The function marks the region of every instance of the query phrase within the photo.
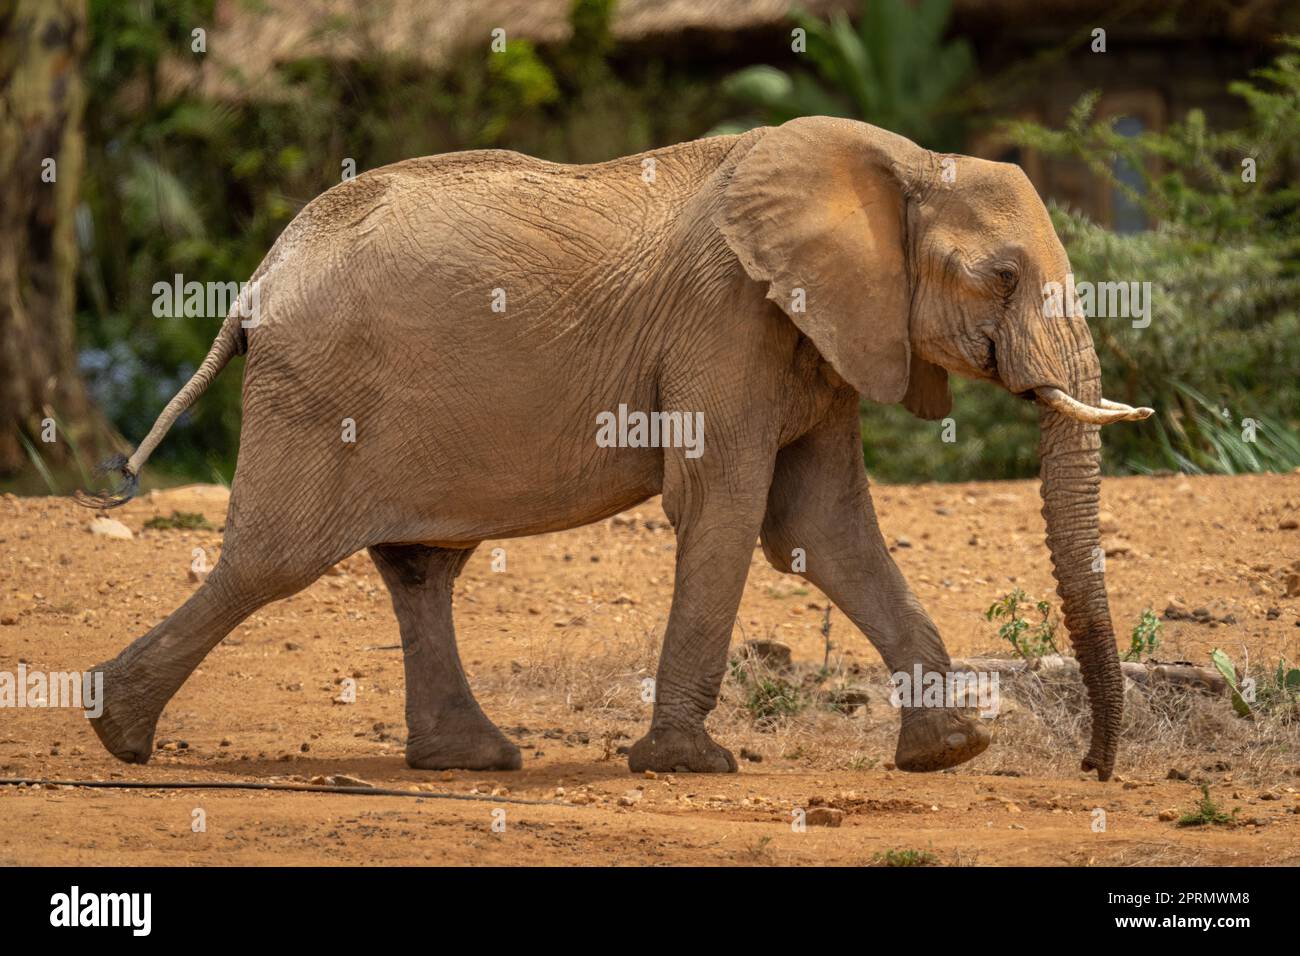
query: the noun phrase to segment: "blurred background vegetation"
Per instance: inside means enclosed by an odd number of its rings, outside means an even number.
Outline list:
[[[1108,318],[1092,321],[1110,398],[1157,408],[1156,419],[1106,431],[1107,472],[1291,470],[1300,466],[1300,224],[1295,186],[1300,159],[1300,44],[1279,38],[1292,24],[1276,4],[1245,25],[1223,3],[1175,3],[1154,7],[1139,2],[1090,4],[1084,17],[1053,17],[1054,0],[1027,14],[1024,3],[954,4],[947,0],[820,0],[756,22],[739,3],[708,0],[696,21],[669,23],[681,6],[650,0],[567,0],[533,5],[485,3],[483,27],[461,24],[469,42],[431,40],[467,4],[326,0],[0,0],[0,88],[12,94],[0,134],[28,138],[0,149],[0,172],[24,214],[1,221],[0,282],[16,286],[28,309],[0,307],[0,374],[11,378],[0,398],[9,445],[0,444],[0,486],[30,493],[71,490],[106,447],[141,439],[164,404],[201,362],[222,319],[155,318],[153,284],[178,274],[201,281],[243,281],[300,208],[339,180],[348,159],[359,172],[405,158],[463,148],[509,148],[559,162],[594,162],[696,137],[812,114],[851,116],[888,127],[932,148],[1021,162],[1049,203],[1078,279],[1152,282],[1151,327]],[[887,481],[965,480],[1036,474],[1037,421],[1031,406],[985,385],[954,381],[956,442],[898,408],[863,407],[864,453],[873,475]],[[171,432],[149,464],[150,481],[230,480],[238,447],[241,358]],[[52,234],[50,260],[71,263],[69,303],[39,304],[23,274],[39,251],[40,227]],[[73,349],[72,370],[34,372],[28,358],[42,313],[68,310],[69,332],[38,347]],[[60,144],[29,144],[35,122],[12,104],[14,92],[32,95],[33,75],[52,77],[56,106],[42,117]],[[55,209],[40,209],[29,197],[41,155],[56,155],[76,186]],[[1191,13],[1224,38],[1217,52],[1181,18]],[[53,417],[65,442],[42,443],[41,421]],[[506,28],[505,51],[489,53],[491,24]],[[1104,53],[1095,50],[1097,24],[1111,24]],[[1243,158],[1254,161],[1254,181],[1243,181]],[[1255,441],[1242,440],[1246,419],[1255,422]],[[806,49],[791,49],[796,28]]]

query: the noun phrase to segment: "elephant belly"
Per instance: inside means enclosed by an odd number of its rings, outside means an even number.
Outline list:
[[[521,403],[517,396],[474,404],[472,391],[460,393],[454,408],[413,409],[401,416],[412,430],[398,429],[375,447],[376,462],[369,470],[381,483],[381,494],[399,523],[410,527],[408,540],[442,546],[462,545],[490,538],[525,536],[571,528],[603,519],[659,493],[664,469],[662,448],[599,445],[597,415],[606,404],[616,408],[618,402],[584,401],[556,416],[554,391],[549,402]]]

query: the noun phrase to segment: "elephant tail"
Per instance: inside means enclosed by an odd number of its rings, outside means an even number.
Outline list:
[[[103,490],[89,494],[80,490],[74,493],[74,500],[87,507],[106,509],[122,506],[138,492],[140,472],[145,462],[175,422],[204,392],[233,356],[244,353],[248,348],[242,317],[254,316],[248,326],[256,325],[257,280],[244,287],[227,315],[207,355],[195,373],[168,403],[145,438],[130,457],[116,455],[100,464],[95,471],[98,475],[118,474],[124,481],[118,490]]]

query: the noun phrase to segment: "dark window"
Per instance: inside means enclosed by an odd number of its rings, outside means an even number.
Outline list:
[[[1111,187],[1112,228],[1118,233],[1133,233],[1143,231],[1149,227],[1145,211],[1119,188]],[[1144,182],[1138,171],[1128,162],[1122,159],[1115,162],[1114,171],[1116,178],[1139,194],[1145,194]],[[1125,137],[1135,137],[1145,130],[1145,123],[1137,117],[1126,116],[1120,118],[1115,125],[1116,131]]]

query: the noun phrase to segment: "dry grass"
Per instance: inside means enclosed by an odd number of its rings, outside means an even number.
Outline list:
[[[852,770],[886,766],[893,758],[899,718],[889,703],[888,675],[883,667],[864,669],[832,657],[828,665],[796,663],[792,670],[779,671],[733,647],[732,660],[718,706],[708,723],[711,734],[741,759],[792,763],[807,769]],[[1236,781],[1264,786],[1295,780],[1300,771],[1300,721],[1287,709],[1241,719],[1226,700],[1164,683],[1149,689],[1128,685],[1120,775],[1163,778],[1173,768],[1194,781],[1219,781],[1226,772]],[[484,697],[508,702],[548,720],[561,721],[579,712],[587,732],[625,743],[647,727],[653,706],[643,698],[643,681],[655,675],[662,634],[651,631],[612,637],[595,656],[584,652],[562,636],[531,642],[512,663],[509,675],[485,675],[476,681]],[[1078,676],[1027,674],[1000,675],[1001,711],[993,723],[994,743],[978,763],[978,772],[1031,776],[1067,775],[1078,772],[1078,759],[1087,747],[1089,724],[1086,693]],[[767,682],[786,689],[798,701],[793,713],[771,716],[760,706],[755,713],[754,688]],[[847,713],[832,704],[835,692],[845,687],[868,689],[871,701]]]
[[[1188,775],[1192,780],[1209,779],[1205,774],[1231,772],[1236,780],[1262,784],[1274,782],[1300,771],[1300,724],[1285,710],[1262,713],[1249,720],[1236,716],[1226,697],[1216,697],[1170,684],[1155,684],[1149,689],[1129,683],[1126,693],[1120,771],[1130,775],[1163,777],[1172,769]],[[1077,759],[1088,742],[1089,726],[1086,692],[1077,676],[1044,676],[1030,672],[1002,678],[1001,693],[1014,704],[1009,714],[999,718],[996,745],[1004,768],[1029,773],[1067,773],[1077,769]]]

